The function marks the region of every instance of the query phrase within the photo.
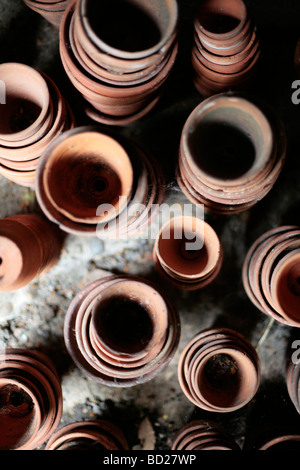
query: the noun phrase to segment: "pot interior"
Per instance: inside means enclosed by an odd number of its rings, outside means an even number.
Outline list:
[[[221,34],[228,33],[236,28],[245,17],[246,11],[243,2],[239,0],[232,0],[225,2],[222,0],[205,0],[199,10],[197,18],[199,22],[204,29],[214,34]]]
[[[276,283],[276,293],[277,299],[282,311],[286,317],[290,318],[294,321],[300,323],[300,255],[298,255],[295,260],[290,260],[290,262],[285,265],[279,274]]]

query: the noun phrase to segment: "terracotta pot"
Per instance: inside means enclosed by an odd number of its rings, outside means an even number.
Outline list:
[[[70,0],[57,0],[53,1],[49,0],[45,1],[41,0],[37,1],[33,0],[24,0],[24,3],[30,8],[41,15],[57,29],[59,29],[60,24],[66,8],[68,5]]]
[[[94,450],[98,451],[103,450],[129,450],[127,441],[121,430],[114,424],[105,420],[98,420],[90,421],[84,421],[72,423],[64,426],[57,430],[50,438],[45,447],[45,450]]]
[[[258,450],[284,451],[299,450],[300,446],[300,435],[296,435],[292,434],[290,435],[285,435],[274,438],[268,441],[259,448]]]
[[[296,327],[300,326],[299,305],[300,247],[299,243],[300,237],[300,228],[291,226],[282,226],[271,230],[265,233],[260,237],[256,241],[249,249],[243,265],[243,282],[245,290],[252,303],[264,313],[272,317],[277,321],[286,325]]]
[[[2,107],[5,112],[2,119],[3,125],[0,135],[0,174],[18,184],[34,187],[35,173],[41,155],[52,140],[66,130],[74,127],[75,123],[73,114],[54,82],[46,75],[24,64],[12,63],[0,64],[0,77],[6,85],[7,104]]]
[[[300,414],[300,399],[299,395],[300,373],[300,365],[295,363],[294,363],[290,360],[288,363],[286,370],[286,383],[289,396],[297,412]]]
[[[253,346],[239,333],[225,328],[216,328],[202,331],[190,341],[181,354],[178,366],[178,378],[182,389],[187,398],[196,406],[207,411],[223,413],[234,411],[243,407],[253,399],[260,384],[260,361]]]
[[[197,90],[205,97],[231,89],[240,89],[248,84],[256,71],[258,60],[260,56],[260,48],[255,26],[248,17],[248,12],[243,0],[231,0],[225,3],[221,0],[206,0],[201,4],[194,23],[194,43],[192,51],[192,62],[195,73],[194,83]]]
[[[149,282],[136,277],[128,276],[109,276],[86,286],[73,300],[66,315],[64,332],[65,342],[67,348],[76,365],[88,376],[101,383],[113,387],[129,387],[148,381],[166,367],[175,353],[178,344],[180,332],[180,322],[177,312],[165,295]]]
[[[61,232],[52,224],[47,220],[36,214],[22,214],[2,219],[0,222],[0,291],[11,291],[16,290],[26,285],[39,275],[49,271],[58,261],[61,252],[63,240]]]
[[[185,290],[195,290],[204,287],[212,282],[218,274],[222,266],[223,254],[222,246],[217,235],[211,226],[203,220],[190,216],[178,216],[165,223],[161,229],[154,245],[153,252],[154,260],[159,273],[170,282],[178,288]]]
[[[42,209],[48,218],[59,225],[65,231],[70,233],[104,237],[112,236],[119,237],[130,236],[143,229],[150,224],[155,213],[152,209],[154,204],[157,210],[163,199],[164,194],[163,185],[163,176],[158,164],[147,156],[137,147],[132,143],[116,134],[104,133],[95,126],[76,128],[63,134],[49,145],[40,160],[37,172],[36,185],[37,199]],[[136,204],[141,204],[145,208],[139,214],[135,212],[131,214]],[[67,174],[69,179],[68,187],[64,183]]]
[[[181,189],[192,202],[200,205],[204,204],[207,210],[217,213],[231,213],[245,211],[262,199],[271,189],[280,174],[284,162],[286,151],[286,138],[284,129],[280,120],[270,109],[241,95],[219,94],[205,100],[193,110],[186,122],[182,131],[179,153],[177,180]],[[243,154],[242,161],[239,154]]]
[[[70,80],[94,112],[90,112],[89,116],[99,122],[106,124],[108,119],[112,119],[113,123],[117,125],[123,125],[133,122],[148,113],[158,101],[164,85],[172,71],[177,54],[178,47],[177,40],[177,5],[175,0],[158,2],[132,2],[115,0],[99,4],[90,0],[81,0],[77,2],[71,2],[62,21],[60,32],[60,52],[63,65]],[[157,34],[157,38],[150,47],[144,47],[147,36],[144,29],[139,42],[138,50],[126,50],[124,41],[121,45],[125,50],[116,48],[113,45],[120,30],[126,25],[127,32],[125,37],[133,39],[144,23],[149,28],[151,23]],[[114,18],[115,35],[111,36],[107,26]],[[136,28],[131,27],[128,34],[128,25],[129,21],[136,21]],[[104,42],[109,37],[112,42]],[[96,17],[99,24],[94,23]],[[95,9],[100,14],[95,15]]]
[[[230,435],[218,424],[211,421],[201,420],[195,420],[184,425],[177,433],[172,443],[171,450],[179,451],[212,450],[240,450],[240,448]]]
[[[1,425],[0,450],[36,450],[47,441],[59,424],[62,414],[62,391],[60,381],[52,361],[42,353],[35,351],[19,349],[8,349],[0,353],[0,398],[1,406],[0,421]]]

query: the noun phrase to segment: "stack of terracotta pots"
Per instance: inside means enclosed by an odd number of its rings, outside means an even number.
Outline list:
[[[65,11],[68,5],[70,0],[41,0],[37,1],[33,0],[24,0],[25,4],[34,11],[38,13],[42,16],[56,28],[59,29],[60,24]]]
[[[300,393],[299,395],[300,387],[300,365],[299,363],[295,363],[292,361],[290,361],[287,366],[286,371],[286,383],[289,396],[297,412],[300,414]]]
[[[181,354],[178,366],[178,378],[182,389],[187,398],[196,406],[206,411],[223,413],[237,410],[245,406],[255,395],[260,383],[260,361],[254,348],[242,335],[232,330],[224,328],[216,328],[202,331],[190,341]]]
[[[0,424],[1,428],[0,445],[0,450],[35,450],[45,443],[56,429],[62,416],[62,391],[60,381],[54,366],[49,358],[40,352],[20,349],[8,349],[0,353]]]
[[[52,224],[42,216],[35,214],[21,214],[0,220],[0,291],[14,291],[26,285],[39,275],[48,272],[59,260],[63,242],[63,237],[58,227]]]
[[[60,31],[60,52],[63,65],[71,82],[84,98],[86,112],[95,121],[110,125],[124,125],[135,121],[149,112],[159,99],[165,84],[173,68],[177,53],[177,7],[176,0],[130,0],[107,0],[99,2],[95,0],[80,0],[71,2],[62,21]]]
[[[125,276],[109,276],[86,286],[73,300],[66,315],[64,332],[65,342],[67,348],[76,365],[88,376],[101,383],[113,387],[130,387],[148,381],[166,367],[175,353],[177,348],[180,332],[180,322],[178,314],[165,295],[150,283],[139,278]]]
[[[50,438],[44,450],[61,450],[84,451],[93,450],[97,451],[110,450],[114,451],[123,450],[129,450],[127,441],[121,430],[114,424],[105,420],[89,421],[84,421],[72,423],[64,426],[57,430]]]
[[[0,65],[0,80],[5,83],[6,97],[6,104],[1,105],[0,110],[0,174],[14,182],[25,186],[34,187],[36,169],[41,155],[52,140],[66,130],[74,127],[74,118],[69,106],[52,80],[44,74],[27,65],[18,63],[5,63]]]
[[[292,434],[288,434],[290,435],[282,435],[269,440],[262,445],[258,450],[284,451],[299,451],[300,447],[300,435]]]
[[[217,235],[211,226],[203,220],[192,216],[178,216],[165,223],[161,229],[155,242],[153,250],[153,256],[156,267],[161,276],[176,287],[183,290],[196,290],[204,287],[212,282],[216,277],[221,269],[223,258],[223,251],[221,243]]]
[[[295,226],[281,226],[270,230],[257,239],[249,249],[243,265],[243,282],[246,293],[252,302],[257,308],[277,321],[283,324],[299,328],[300,326],[300,228]]]
[[[240,450],[240,448],[230,435],[218,424],[211,421],[201,420],[195,420],[185,425],[178,431],[172,444],[171,450],[178,451],[214,450]]]
[[[80,127],[66,132],[49,145],[40,160],[37,172],[36,185],[36,195],[41,208],[48,218],[60,226],[62,230],[73,234],[119,238],[130,236],[145,229],[151,222],[155,216],[164,197],[164,179],[160,166],[137,146],[130,141],[118,135],[110,135],[93,127]]]
[[[258,105],[243,96],[226,93],[213,96],[205,100],[194,109],[188,118],[183,128],[180,145],[177,180],[180,187],[190,201],[198,205],[204,205],[208,211],[221,214],[230,214],[244,211],[250,208],[263,198],[271,189],[279,177],[285,159],[286,149],[286,135],[281,120],[270,109]]]
[[[202,95],[207,96],[227,90],[245,87],[255,74],[260,54],[260,48],[255,26],[249,18],[246,6],[242,0],[205,0],[201,5],[194,23],[194,44],[192,52],[192,62],[195,73],[194,83],[197,89]]]

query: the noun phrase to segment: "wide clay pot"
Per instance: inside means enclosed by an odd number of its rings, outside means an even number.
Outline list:
[[[240,450],[239,446],[223,427],[213,421],[199,420],[195,420],[184,425],[177,433],[172,443],[171,450],[174,451],[185,451],[208,450]]]
[[[89,420],[72,423],[61,427],[52,435],[45,446],[45,450],[82,451],[86,450],[90,451],[92,450],[97,451],[110,450],[114,451],[123,450],[130,450],[126,439],[122,431],[115,424],[105,420],[97,420],[93,421]]]
[[[36,170],[41,154],[54,139],[63,132],[75,126],[75,120],[73,114],[68,104],[51,78],[42,72],[24,64],[16,63],[5,63],[0,65],[0,79],[5,83],[6,93],[6,104],[1,107],[2,112],[0,130],[0,174],[13,182],[34,188]]]
[[[90,118],[100,123],[116,125],[126,125],[139,119],[150,111],[158,101],[175,63],[178,51],[177,30],[178,10],[176,0],[154,0],[150,2],[143,0],[106,0],[100,3],[94,0],[71,1],[63,18],[60,29],[60,53],[63,65],[69,78],[73,85],[83,97],[84,108]]]
[[[34,11],[41,15],[43,17],[57,29],[59,29],[60,24],[65,11],[68,5],[70,0],[47,0],[45,1],[41,0],[37,1],[33,0],[24,0],[25,4]]]
[[[180,322],[178,314],[169,300],[156,286],[140,278],[125,276],[109,276],[86,286],[72,301],[66,315],[64,333],[66,347],[75,364],[88,376],[101,383],[113,387],[129,387],[148,381],[165,368],[172,358],[176,351],[180,334]]]
[[[186,121],[182,131],[179,153],[177,173],[177,180],[180,188],[193,203],[200,205],[204,205],[206,210],[216,213],[229,214],[245,211],[253,206],[269,192],[279,176],[285,159],[286,151],[286,134],[280,119],[268,108],[245,96],[228,93],[223,93],[206,99],[195,108]]]
[[[58,261],[60,256],[64,237],[58,227],[51,223],[43,217],[37,214],[21,214],[0,220],[0,291],[13,291],[25,286],[40,274],[48,272]]]
[[[270,230],[259,237],[252,245],[249,249],[243,264],[243,270],[242,275],[245,291],[252,302],[257,308],[277,321],[283,324],[299,328],[300,326],[300,317],[299,313],[300,301],[300,290],[299,286],[300,268],[300,228],[296,226],[281,226]]]
[[[195,336],[184,349],[180,357],[178,367],[178,376],[180,385],[187,398],[196,406],[207,411],[225,413],[240,409],[250,402],[255,395],[260,383],[260,361],[254,348],[244,337],[237,332],[226,328],[205,329]]]
[[[161,229],[155,242],[153,250],[153,256],[158,272],[173,285],[182,290],[196,290],[204,287],[212,282],[216,277],[221,269],[223,257],[223,250],[219,238],[211,226],[203,220],[192,216],[178,216],[165,223]]]
[[[0,450],[37,450],[45,443],[56,429],[62,416],[62,391],[60,381],[52,361],[44,354],[38,351],[19,349],[8,349],[0,352],[0,423],[1,427]]]
[[[192,51],[192,62],[195,74],[194,83],[197,90],[204,96],[208,96],[228,90],[246,88],[256,71],[260,52],[259,42],[255,26],[248,16],[248,12],[243,0],[230,0],[226,2],[222,0],[206,0],[200,4],[194,23],[194,43]]]
[[[46,216],[61,227],[65,231],[69,233],[103,237],[122,237],[129,236],[143,229],[150,224],[164,197],[164,188],[162,171],[155,160],[145,155],[143,151],[131,142],[116,134],[105,132],[93,126],[75,128],[64,133],[50,144],[42,156],[37,170],[36,187],[37,200]],[[140,212],[133,211],[139,204]],[[64,184],[67,177],[68,185]]]

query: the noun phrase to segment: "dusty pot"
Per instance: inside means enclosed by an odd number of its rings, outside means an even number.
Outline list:
[[[60,24],[66,8],[68,5],[70,0],[48,0],[44,1],[42,0],[38,1],[32,0],[24,0],[24,3],[30,8],[41,15],[57,29],[59,29]]]
[[[223,254],[222,246],[217,235],[211,226],[203,220],[190,216],[178,216],[165,223],[161,229],[155,242],[153,250],[153,257],[159,273],[170,282],[180,289],[187,290],[194,290],[202,288],[212,282],[218,274],[222,266]]]
[[[106,0],[100,4],[94,0],[71,1],[62,21],[60,29],[60,53],[63,65],[70,80],[74,86],[84,98],[86,112],[93,120],[106,124],[125,125],[139,119],[150,111],[157,102],[174,65],[178,50],[177,35],[177,4],[175,0],[147,2],[143,0],[126,1],[114,0]]]
[[[300,327],[300,319],[299,315],[300,297],[299,281],[300,273],[300,228],[291,226],[280,226],[265,233],[254,242],[250,248],[244,261],[242,277],[245,290],[252,303],[263,312],[283,324],[295,327]]]
[[[180,322],[177,312],[163,293],[150,283],[140,278],[125,276],[109,276],[86,286],[73,300],[66,315],[64,331],[65,343],[68,350],[75,363],[86,375],[103,384],[113,387],[130,387],[149,380],[165,368],[175,353],[178,344],[180,332]]]
[[[8,349],[0,352],[0,421],[1,429],[0,450],[36,450],[47,441],[59,424],[62,414],[62,391],[60,381],[52,361],[44,354],[36,351],[17,349]]]
[[[38,201],[42,209],[48,218],[59,225],[63,230],[71,233],[103,237],[108,236],[126,236],[135,233],[151,222],[154,215],[151,210],[153,204],[157,204],[156,211],[164,198],[163,182],[163,176],[158,164],[147,156],[132,143],[118,135],[103,132],[93,127],[79,127],[65,133],[53,141],[47,148],[39,162],[36,181],[36,192]],[[143,210],[139,214],[133,210],[138,204],[143,205]],[[68,185],[63,184],[68,178]]]
[[[195,420],[184,425],[177,433],[172,443],[171,450],[180,451],[211,450],[240,450],[239,446],[227,432],[218,424],[211,421],[201,420]]]
[[[127,441],[121,430],[114,424],[105,420],[90,421],[84,421],[72,423],[64,426],[59,429],[51,436],[46,445],[45,450],[78,450],[93,450],[97,451],[106,450],[129,450]]]
[[[0,174],[18,184],[34,187],[35,175],[40,156],[52,140],[68,129],[74,127],[75,120],[68,104],[53,81],[46,75],[26,65],[18,63],[6,63],[0,65],[0,78],[6,85],[6,104],[1,106],[2,111],[0,131]]]
[[[225,3],[221,0],[204,0],[199,9],[194,24],[194,45],[192,51],[192,62],[195,73],[194,83],[197,89],[202,95],[207,96],[231,89],[239,89],[246,86],[255,73],[260,55],[260,49],[256,29],[248,17],[248,12],[243,0],[231,0]]]
[[[59,229],[41,216],[36,214],[23,214],[5,218],[0,221],[0,291],[11,291],[16,290],[26,285],[39,275],[48,272],[59,260],[63,242],[63,236]]]
[[[257,105],[254,101],[240,95],[234,95],[225,93],[208,98],[201,103],[192,111],[185,124],[182,131],[179,153],[177,176],[178,184],[187,197],[194,203],[199,205],[203,204],[208,211],[228,214],[245,211],[262,199],[271,189],[280,174],[284,162],[286,151],[286,137],[284,129],[280,120],[270,109]]]
[[[253,346],[242,336],[237,332],[224,328],[217,328],[202,331],[191,340],[181,354],[178,366],[178,376],[180,385],[187,398],[196,406],[207,411],[223,413],[234,411],[241,408],[251,401],[257,391],[260,381],[260,361]]]

